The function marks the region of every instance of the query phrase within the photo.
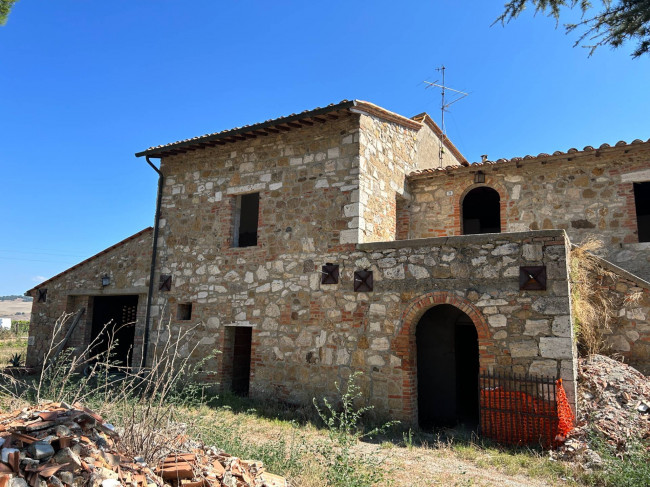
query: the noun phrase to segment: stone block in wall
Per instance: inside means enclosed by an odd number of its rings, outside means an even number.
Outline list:
[[[541,337],[539,344],[540,355],[545,358],[560,359],[572,359],[573,347],[571,340],[567,340],[566,338],[556,337]]]
[[[539,346],[535,340],[524,340],[520,341],[514,341],[510,343],[510,353],[513,358],[524,358],[535,357],[539,356]]]
[[[571,319],[569,315],[562,316],[557,316],[553,318],[552,329],[552,333],[557,337],[570,337],[572,333],[571,327],[572,329]]]
[[[549,360],[536,360],[532,362],[530,366],[528,371],[530,375],[533,375],[549,377],[557,377],[558,371],[558,362],[555,360]]]
[[[526,320],[523,334],[529,336],[545,336],[549,334],[550,330],[549,320]]]
[[[564,315],[569,313],[569,299],[562,297],[543,297],[538,299],[532,304],[532,308],[539,313],[546,315]]]

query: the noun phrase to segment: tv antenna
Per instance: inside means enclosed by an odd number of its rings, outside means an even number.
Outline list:
[[[428,85],[424,88],[436,87],[441,89],[441,129],[442,133],[441,142],[439,146],[439,166],[443,168],[444,143],[447,139],[445,121],[445,113],[451,105],[469,95],[467,93],[445,86],[445,72],[446,68],[443,64],[440,68],[436,68],[436,71],[442,72],[442,80],[440,85],[437,81],[432,82],[424,81],[424,83]],[[451,91],[456,94],[455,98],[447,102],[446,95],[446,91]]]

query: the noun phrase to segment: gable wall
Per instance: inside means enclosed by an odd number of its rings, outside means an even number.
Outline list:
[[[57,320],[65,313],[76,313],[81,307],[85,307],[85,312],[65,347],[84,347],[91,341],[92,309],[92,297],[127,294],[139,296],[134,344],[133,363],[139,363],[140,359],[144,333],[144,324],[152,248],[152,232],[148,231],[136,238],[123,244],[36,288],[32,292],[33,300],[27,356],[27,366],[35,366],[42,363],[42,359],[51,342],[52,331]],[[38,288],[47,288],[47,297],[44,303],[38,301]],[[110,275],[110,286],[102,287],[101,279],[105,274]],[[71,325],[72,320],[67,320],[67,326]]]

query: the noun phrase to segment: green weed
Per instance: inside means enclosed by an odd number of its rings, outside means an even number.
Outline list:
[[[362,417],[374,407],[370,406],[355,407],[355,402],[361,398],[361,391],[356,382],[361,373],[357,372],[350,376],[344,389],[339,383],[334,384],[340,396],[340,407],[335,407],[325,397],[323,401],[324,407],[320,407],[314,398],[313,402],[319,416],[327,427],[329,442],[320,444],[319,448],[321,456],[327,461],[327,477],[328,485],[335,487],[365,487],[387,482],[381,467],[384,459],[376,459],[352,449],[362,438],[369,438],[381,433],[385,433],[387,429],[399,422],[391,421],[367,431],[363,431],[360,426]]]

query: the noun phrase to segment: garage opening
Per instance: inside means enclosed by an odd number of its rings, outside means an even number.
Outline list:
[[[501,233],[500,202],[500,197],[498,192],[491,188],[483,186],[469,191],[463,200],[462,208],[463,224],[462,232],[466,235],[472,234]]]
[[[637,218],[638,240],[640,242],[650,242],[650,182],[644,182],[642,183],[634,183],[634,191],[636,214]]]
[[[231,372],[232,376],[231,387],[231,391],[235,394],[242,396],[248,396],[249,392],[250,378],[250,370],[252,343],[252,327],[230,327],[227,331],[231,336],[226,339],[232,343],[232,358],[231,362],[232,366]]]
[[[470,429],[476,429],[478,425],[479,410],[478,397],[479,354],[477,331],[471,319],[461,310],[451,305],[446,304],[433,307],[425,313],[418,323],[416,330],[418,397],[419,426],[423,429],[463,426]]]
[[[92,354],[105,353],[113,340],[113,348],[111,352],[111,359],[117,366],[131,366],[133,348],[137,315],[138,295],[123,295],[121,296],[97,296],[93,298],[93,311],[92,318],[91,341],[99,337],[97,344],[93,347]],[[111,340],[108,335],[112,334]]]

